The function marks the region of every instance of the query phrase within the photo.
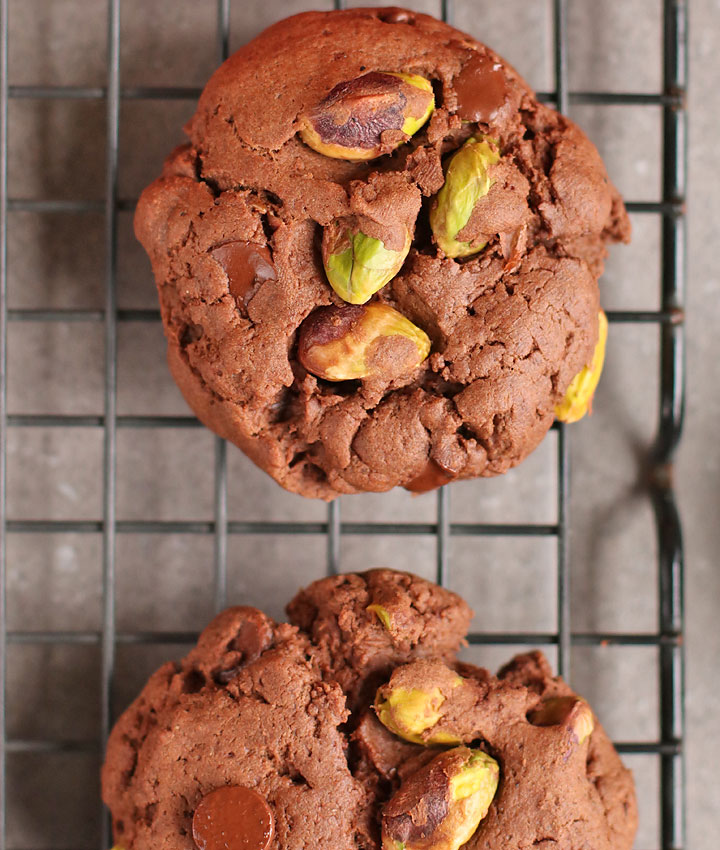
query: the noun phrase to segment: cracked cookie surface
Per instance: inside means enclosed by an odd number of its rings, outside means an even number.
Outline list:
[[[126,850],[177,850],[193,848],[192,815],[204,796],[219,786],[251,786],[267,800],[275,821],[274,847],[304,848],[312,835],[319,846],[357,846],[367,802],[365,789],[350,773],[345,754],[345,737],[339,729],[348,716],[341,687],[322,680],[307,638],[288,624],[276,624],[255,608],[232,608],[217,617],[203,633],[196,648],[179,664],[167,664],[158,670],[112,731],[103,773],[103,795],[112,812],[115,840]]]
[[[500,783],[490,808],[466,846],[472,850],[502,850],[512,835],[512,846],[594,847],[600,850],[630,850],[637,822],[633,781],[597,720],[570,728],[566,717],[557,722],[555,703],[566,700],[590,713],[589,706],[553,675],[541,652],[518,656],[495,676],[482,669],[455,660],[472,613],[459,596],[415,576],[385,569],[319,580],[296,596],[287,608],[296,625],[275,623],[255,608],[237,607],[218,615],[202,634],[197,645],[182,662],[163,665],[112,729],[102,776],[103,798],[111,810],[116,844],[126,850],[193,850],[193,815],[202,800],[219,788],[241,786],[259,793],[273,816],[272,848],[350,848],[378,850],[382,810],[401,785],[420,771],[442,750],[408,741],[386,729],[384,714],[373,709],[377,685],[379,697],[399,684],[419,691],[436,689],[444,699],[424,737],[444,731],[450,739],[481,747],[500,764]]]
[[[608,242],[629,239],[629,219],[594,146],[571,121],[538,102],[522,78],[487,47],[432,17],[396,9],[353,9],[344,11],[304,13],[273,25],[231,57],[212,76],[186,129],[191,142],[170,155],[162,176],[143,192],[135,216],[136,233],[151,258],[158,289],[171,370],[188,403],[205,424],[234,443],[286,489],[328,501],[343,493],[387,490],[398,485],[422,492],[454,479],[501,474],[521,461],[541,441],[572,378],[590,362],[597,338],[598,280]],[[420,365],[404,374],[335,383],[312,376],[297,359],[299,325],[318,307],[343,303],[327,281],[321,258],[320,230],[352,216],[362,222],[366,233],[397,249],[408,224],[413,241],[400,272],[373,297],[395,308],[429,335],[433,353]],[[336,85],[374,71],[414,73],[432,82],[436,107],[428,123],[404,143],[369,161],[347,161],[320,154],[299,140],[299,117],[316,107]],[[427,216],[434,196],[444,186],[444,162],[475,133],[493,140],[503,155],[490,169],[492,188],[458,235],[487,245],[477,254],[460,261],[444,257],[433,241]]]

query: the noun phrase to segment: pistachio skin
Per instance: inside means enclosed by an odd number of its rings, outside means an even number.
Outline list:
[[[422,768],[408,777],[384,809],[381,829],[383,850],[456,850],[470,839],[487,813],[497,789],[500,771],[497,762],[484,752],[463,747],[458,747],[442,753]]]
[[[331,381],[376,378],[391,379],[410,372],[424,361],[430,352],[431,342],[427,334],[390,306],[382,303],[373,303],[362,306],[333,306],[316,309],[303,323],[299,331],[298,358],[307,371],[320,378]],[[388,365],[376,356],[384,341],[392,341],[396,336],[410,344],[403,346],[404,356],[394,363],[394,372],[388,372]]]
[[[572,380],[561,403],[555,407],[555,414],[557,419],[566,423],[573,423],[583,418],[591,410],[593,397],[603,369],[608,331],[608,322],[605,312],[599,311],[599,332],[597,341],[590,364],[582,369]]]
[[[388,249],[381,240],[366,235],[359,231],[354,233],[349,229],[340,230],[336,224],[326,227],[323,234],[322,253],[323,262],[328,280],[336,293],[345,301],[351,304],[364,304],[378,291],[384,287],[400,270],[410,249],[411,241],[410,233],[406,230],[406,240],[402,250],[396,251]]]
[[[434,109],[434,95],[430,81],[418,75],[393,72],[369,72],[359,77],[337,84],[317,106],[298,117],[298,132],[303,142],[319,153],[332,158],[361,161],[373,159],[394,149],[407,140],[428,120]],[[382,133],[392,131],[400,137],[383,142]]]
[[[445,182],[431,205],[430,222],[436,243],[447,257],[454,258],[470,256],[482,250],[487,243],[474,241],[466,242],[458,241],[456,237],[469,221],[476,204],[486,196],[494,182],[489,173],[489,167],[500,161],[500,155],[495,145],[488,139],[471,137],[451,158],[446,171]]]

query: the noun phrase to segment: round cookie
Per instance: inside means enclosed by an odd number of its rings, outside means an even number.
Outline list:
[[[487,47],[429,16],[394,8],[302,13],[270,27],[225,62],[209,81],[187,130],[191,142],[170,155],[162,176],[143,192],[135,216],[135,232],[150,256],[158,288],[171,370],[189,404],[204,423],[236,444],[286,489],[329,500],[340,494],[404,487],[422,492],[454,479],[500,474],[521,461],[543,439],[573,378],[591,362],[598,335],[598,287],[606,243],[629,238],[629,219],[594,146],[572,122],[539,102],[522,78]],[[455,235],[457,244],[474,246],[472,255],[456,256],[441,232],[453,210],[448,163],[479,139],[486,145],[484,196]],[[379,154],[368,160],[335,159],[312,148],[314,127],[343,144],[342,96],[352,103],[379,103]],[[368,296],[387,321],[389,307],[417,327],[417,335],[383,323],[363,306],[351,307],[329,283],[347,255],[346,224],[366,241],[353,244],[359,281],[392,279]],[[416,99],[433,96],[435,109],[421,128],[398,127]],[[322,348],[339,339],[340,348]]]
[[[471,611],[458,596],[417,577],[384,569],[320,580],[298,594],[288,607],[299,627],[276,623],[254,608],[232,608],[215,618],[182,663],[162,666],[112,730],[102,776],[103,798],[111,810],[116,844],[123,850],[238,850],[290,850],[303,847],[372,850],[385,846],[389,812],[391,830],[407,821],[404,804],[419,796],[442,823],[446,815],[436,787],[424,788],[425,776],[438,777],[438,756],[455,763],[466,745],[495,769],[495,783],[486,793],[486,807],[466,846],[478,850],[555,845],[565,849],[588,845],[600,850],[630,850],[638,821],[632,779],[585,701],[552,673],[541,652],[518,656],[496,675],[456,660],[455,653],[469,624]]]

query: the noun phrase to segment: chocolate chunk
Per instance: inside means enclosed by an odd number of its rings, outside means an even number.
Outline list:
[[[272,813],[265,799],[252,789],[242,786],[225,786],[214,791],[203,798],[195,811],[192,824],[193,838],[199,850],[266,850],[272,841],[274,830],[274,821]]]
[[[457,113],[462,118],[472,121],[486,123],[490,122],[505,103],[508,95],[508,83],[501,65],[485,55],[476,52],[453,82],[453,87],[457,96]]]
[[[390,7],[385,9],[380,10],[378,16],[381,21],[391,24],[403,23],[408,24],[413,24],[415,21],[415,17],[413,13],[408,10],[396,7]]]
[[[375,769],[386,779],[392,778],[396,773],[399,766],[410,759],[428,751],[418,745],[406,742],[389,732],[370,711],[365,711],[362,716],[357,727],[353,733],[352,738],[358,745],[365,756],[372,764]]]
[[[428,492],[438,488],[452,481],[458,474],[442,466],[434,459],[429,458],[426,465],[416,478],[405,485],[405,489],[418,494]]]
[[[273,635],[271,626],[265,621],[258,621],[248,618],[243,621],[236,636],[231,643],[230,649],[242,652],[244,663],[249,663],[256,660],[272,643]]]
[[[219,245],[211,250],[211,255],[222,267],[228,277],[230,293],[239,301],[244,304],[248,303],[257,286],[268,280],[275,280],[277,276],[269,250],[266,246],[246,241],[234,241]]]
[[[271,647],[273,643],[273,630],[270,623],[266,618],[249,615],[238,626],[237,632],[228,645],[228,652],[224,657],[225,665],[213,671],[212,676],[217,685],[225,685],[233,679],[248,665],[256,661],[264,651]]]

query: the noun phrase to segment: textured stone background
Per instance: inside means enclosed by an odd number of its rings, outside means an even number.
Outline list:
[[[691,9],[690,211],[687,427],[676,473],[687,544],[688,847],[703,849],[716,845],[719,691],[720,519],[720,350],[720,277],[714,253],[720,216],[716,159],[720,77],[718,62],[719,0],[695,0]],[[654,630],[657,618],[654,527],[648,501],[638,489],[639,465],[654,434],[657,415],[657,330],[651,327],[615,325],[594,416],[572,429],[571,544],[574,630]],[[10,195],[22,198],[103,198],[105,153],[105,106],[98,100],[13,100],[10,104]],[[203,536],[122,534],[117,541],[117,616],[119,631],[199,630],[212,614],[212,538]],[[9,223],[10,307],[101,308],[103,301],[104,247],[102,213],[56,215],[14,212]],[[96,534],[9,536],[9,629],[95,630],[101,618],[101,541]],[[555,547],[552,539],[454,538],[451,542],[451,582],[478,610],[476,627],[487,630],[554,630]],[[124,430],[118,434],[118,518],[212,520],[214,441],[208,432],[190,429]],[[103,401],[103,327],[93,323],[13,323],[10,328],[9,400],[11,413],[101,414]],[[99,519],[102,513],[102,432],[93,428],[11,428],[9,441],[10,518]],[[9,756],[8,841],[12,848],[95,848],[98,836],[97,753]],[[11,737],[91,740],[97,731],[99,652],[96,646],[12,646],[10,650],[8,722]],[[570,0],[570,84],[576,90],[658,91],[661,85],[660,0]],[[10,84],[105,85],[106,4],[100,0],[10,0]],[[216,64],[215,5],[211,0],[123,0],[121,84],[201,86]],[[573,655],[573,682],[594,704],[616,740],[657,739],[656,652],[641,648],[577,649]],[[325,538],[232,537],[229,542],[229,601],[256,603],[278,617],[293,589],[324,572]],[[660,195],[660,110],[654,107],[583,107],[572,110],[605,156],[611,176],[630,200],[654,200]],[[551,8],[546,0],[456,0],[456,24],[493,45],[542,92],[552,89]],[[556,440],[552,433],[534,456],[502,480],[454,484],[449,490],[454,520],[554,522]],[[132,199],[154,177],[194,106],[190,99],[165,102],[134,100],[121,105],[119,196]],[[125,323],[120,327],[118,407],[121,414],[185,414],[186,409],[165,368],[161,329],[155,323]],[[606,308],[657,308],[659,300],[659,220],[636,214],[634,243],[613,252],[602,284]],[[233,449],[229,451],[229,518],[325,520],[326,507],[284,493]],[[384,564],[433,576],[436,552],[432,537],[342,539],[342,569]],[[119,215],[119,307],[152,308],[156,305],[148,263],[132,236],[130,212]],[[436,497],[394,494],[343,499],[342,517],[349,520],[435,521]],[[117,651],[116,708],[126,706],[152,667],[181,651],[177,646],[142,647],[122,645]],[[284,14],[330,3],[235,0],[232,9],[232,49]],[[658,846],[657,761],[652,756],[627,758],[637,775],[642,811],[638,848]],[[471,652],[479,662],[495,666],[513,650],[506,647]],[[408,3],[410,7],[438,14],[438,0]]]

